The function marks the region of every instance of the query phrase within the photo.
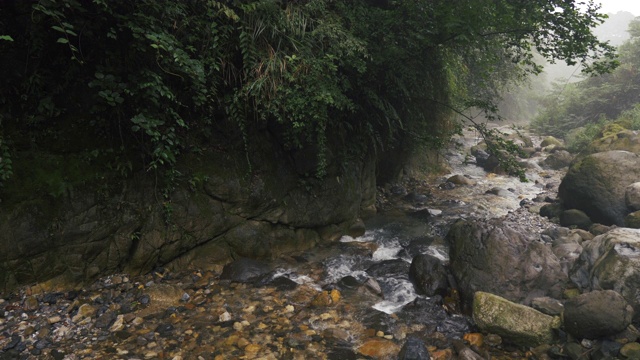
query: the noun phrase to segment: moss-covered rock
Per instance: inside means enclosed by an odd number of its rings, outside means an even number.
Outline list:
[[[503,298],[489,293],[481,292],[476,292],[474,297],[473,308],[473,318],[476,324],[482,331],[493,333],[499,335],[506,341],[513,344],[525,347],[534,347],[543,344],[552,343],[555,339],[555,334],[554,330],[559,328],[561,324],[560,318],[546,315],[532,308],[511,302]]]
[[[625,217],[625,226],[630,228],[639,229],[640,229],[640,211],[636,211],[629,214]]]
[[[552,136],[549,136],[544,139],[543,140],[540,145],[543,148],[547,148],[545,147],[553,146],[557,148],[564,147],[564,143],[560,140]]]

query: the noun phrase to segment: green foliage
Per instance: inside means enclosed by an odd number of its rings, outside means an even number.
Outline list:
[[[542,133],[562,137],[573,129],[583,127],[591,129],[590,125],[598,124],[603,117],[607,119],[615,119],[630,109],[634,108],[640,99],[640,30],[640,20],[633,20],[630,25],[631,38],[620,47],[620,66],[611,73],[587,79],[580,82],[561,86],[557,85],[553,92],[543,100],[544,109],[535,120],[533,124],[535,129]],[[591,130],[586,133],[591,134]]]
[[[591,3],[585,13],[577,11],[573,1],[558,0],[512,1],[475,0],[349,1],[319,0],[286,1],[260,0],[211,1],[43,0],[28,2],[3,2],[0,6],[4,66],[0,70],[5,85],[0,88],[1,180],[12,175],[8,154],[37,150],[62,155],[69,153],[103,159],[107,169],[126,176],[137,170],[152,170],[166,179],[163,201],[168,198],[183,153],[226,144],[244,149],[250,165],[255,135],[266,131],[288,152],[313,149],[317,178],[325,175],[332,163],[338,163],[346,156],[361,156],[373,148],[379,155],[390,150],[410,151],[422,146],[441,149],[460,128],[453,115],[470,107],[479,107],[489,114],[495,111],[500,90],[527,74],[540,71],[533,61],[533,48],[549,58],[584,63],[589,71],[604,72],[616,64],[611,48],[595,39],[589,29],[604,18]],[[512,146],[496,140],[497,153]],[[591,62],[598,57],[603,63]]]

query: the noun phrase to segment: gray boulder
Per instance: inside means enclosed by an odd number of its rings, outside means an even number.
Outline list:
[[[577,338],[581,338],[594,339],[616,334],[627,328],[631,323],[633,315],[633,309],[621,295],[614,291],[610,290],[596,291],[582,294],[565,302],[565,308],[563,317],[564,323],[564,329],[570,334]]]
[[[456,281],[463,300],[468,304],[476,291],[490,292],[516,302],[528,302],[533,298],[543,296],[560,297],[563,287],[568,281],[567,275],[563,272],[561,264],[549,245],[543,244],[537,230],[503,219],[495,219],[487,221],[460,220],[453,224],[447,236],[450,247],[450,268]]]
[[[433,256],[426,254],[422,254],[414,257],[409,270],[409,278],[412,282],[417,292],[429,296],[433,296],[437,294],[444,295],[448,287],[447,272],[439,259]]]
[[[624,225],[624,218],[628,212],[625,197],[627,187],[637,181],[640,177],[640,156],[631,152],[621,151],[607,151],[586,156],[582,159],[573,163],[560,185],[558,194],[565,209],[578,209],[583,211],[595,222],[607,225]]]
[[[634,307],[636,315],[640,312],[640,300],[636,294],[640,294],[640,229],[617,228],[583,243],[584,250],[571,272],[570,277],[572,281],[584,291],[599,290],[613,290],[619,293]],[[639,320],[637,315],[635,320]]]
[[[542,313],[532,308],[519,304],[514,303],[495,295],[482,292],[477,292],[474,297],[473,306],[473,318],[479,328],[483,331],[499,335],[507,342],[521,346],[532,347],[553,342],[555,338],[555,330],[560,327],[561,321],[559,317],[553,317]]]

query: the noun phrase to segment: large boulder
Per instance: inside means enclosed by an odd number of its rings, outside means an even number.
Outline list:
[[[530,307],[511,302],[503,298],[489,293],[481,292],[477,292],[474,297],[473,306],[473,318],[477,326],[483,331],[493,333],[499,335],[505,340],[510,343],[526,347],[532,347],[553,342],[555,338],[555,329],[560,328],[561,322],[560,317],[553,317],[542,313]]]
[[[631,323],[633,315],[633,309],[621,295],[614,291],[610,290],[596,291],[582,294],[565,302],[563,315],[564,329],[570,334],[577,338],[581,338],[594,339],[616,334],[627,328]]]
[[[584,291],[599,290],[613,290],[621,294],[633,307],[636,314],[640,313],[640,300],[636,294],[640,294],[640,229],[617,228],[583,243],[583,251],[570,274],[571,280]],[[637,314],[635,321],[640,319]]]
[[[607,151],[586,156],[582,159],[573,163],[563,180],[559,188],[559,196],[565,208],[582,210],[595,222],[607,225],[624,225],[624,218],[628,213],[625,198],[626,188],[637,181],[640,177],[640,156],[631,152],[621,151]]]
[[[466,304],[470,303],[474,293],[478,291],[490,292],[516,302],[527,302],[536,297],[548,295],[554,297],[560,296],[564,285],[568,282],[568,276],[563,272],[561,264],[549,245],[545,245],[540,239],[538,231],[505,219],[495,219],[490,221],[460,220],[453,224],[447,236],[450,246],[450,267],[462,297]]]

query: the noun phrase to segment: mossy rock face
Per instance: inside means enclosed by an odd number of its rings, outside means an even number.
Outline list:
[[[249,170],[245,155],[242,151],[238,152],[204,154],[197,158],[185,158],[180,172],[192,176],[191,181],[178,182],[168,198],[158,195],[156,180],[142,172],[109,189],[109,196],[104,196],[101,188],[82,180],[81,172],[66,175],[79,179],[54,177],[74,186],[58,194],[47,195],[36,191],[31,200],[25,191],[0,213],[0,292],[28,283],[52,283],[73,286],[85,283],[99,276],[124,270],[132,274],[145,273],[158,266],[207,268],[227,261],[232,257],[272,258],[286,252],[306,250],[327,239],[336,239],[358,221],[361,211],[375,204],[375,165],[372,159],[351,160],[342,167],[330,166],[328,175],[321,181],[298,174],[299,167],[284,153],[265,140],[257,144],[263,148],[253,160],[253,169]]]
[[[607,131],[605,131],[602,137],[592,142],[587,149],[589,153],[594,153],[615,150],[619,150],[628,151],[636,154],[640,154],[640,135],[635,131],[624,129],[618,125]]]
[[[561,183],[558,194],[564,208],[581,210],[594,222],[609,225],[623,226],[625,217],[628,212],[625,200],[625,194],[627,186],[636,182],[640,177],[640,155],[625,151],[608,151],[589,155],[573,163]]]
[[[530,307],[514,303],[496,295],[483,292],[476,292],[474,296],[473,309],[473,318],[476,324],[482,331],[492,333],[499,335],[506,341],[512,344],[525,347],[534,347],[539,345],[552,343],[556,339],[555,332],[561,325],[561,321],[559,317],[553,317],[542,313]]]

